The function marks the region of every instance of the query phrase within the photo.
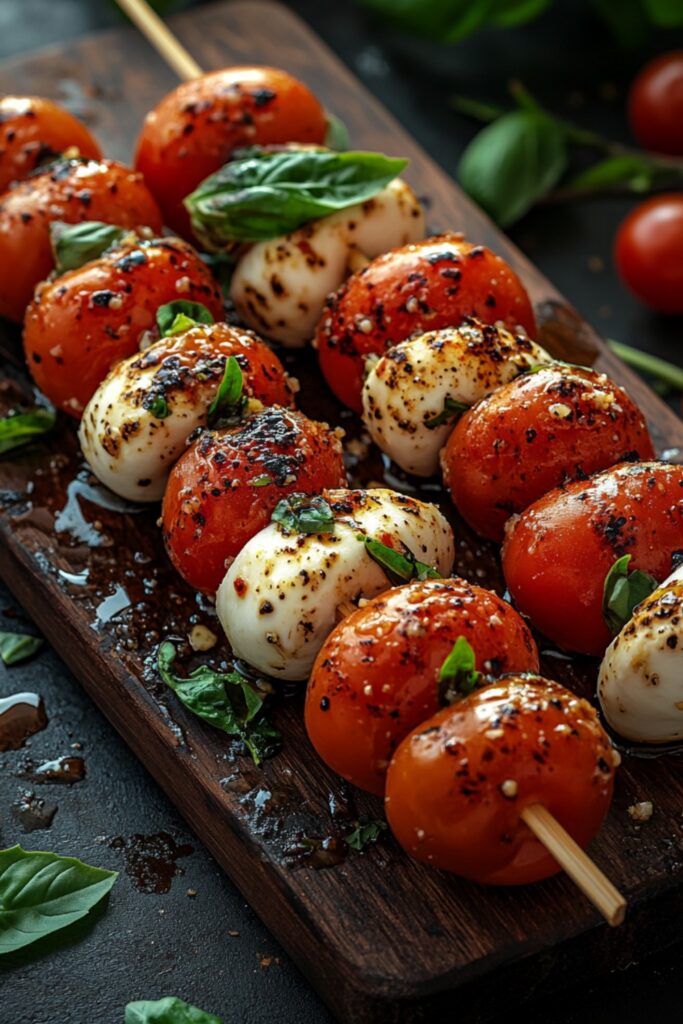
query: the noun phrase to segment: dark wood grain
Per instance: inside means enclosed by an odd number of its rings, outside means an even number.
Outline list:
[[[680,761],[625,758],[613,809],[591,852],[632,901],[626,926],[610,932],[564,877],[521,890],[486,890],[411,863],[389,838],[363,856],[350,856],[336,867],[318,871],[294,852],[300,836],[342,835],[359,814],[377,815],[381,808],[372,798],[347,791],[317,760],[305,741],[298,697],[282,698],[275,714],[286,740],[282,754],[258,769],[232,752],[224,737],[187,715],[150,672],[149,658],[160,635],[184,635],[191,617],[211,625],[214,617],[177,578],[164,558],[153,512],[103,510],[83,478],[72,428],[66,424],[48,446],[0,466],[0,573],[80,680],[341,1020],[359,1023],[448,1020],[520,1004],[528,997],[621,965],[678,938],[683,899]],[[238,2],[200,9],[173,19],[179,36],[206,68],[247,61],[278,64],[304,79],[348,125],[356,145],[410,156],[410,182],[431,200],[429,219],[434,228],[460,229],[502,254],[520,272],[539,310],[544,341],[557,355],[595,364],[626,386],[647,414],[659,450],[683,447],[683,424],[603,344],[536,269],[485,218],[301,22],[277,4]],[[7,63],[0,71],[0,90],[39,93],[67,101],[88,120],[110,155],[127,160],[144,113],[175,83],[172,75],[135,31],[124,29]],[[458,571],[471,576],[482,566],[493,584],[497,573],[495,553],[461,526]],[[588,692],[595,666],[562,662],[548,652],[548,672]],[[322,386],[303,408],[336,421],[339,410]],[[656,810],[650,823],[638,827],[626,811],[636,799],[653,799]],[[124,607],[105,622],[117,595]],[[316,374],[304,356],[303,376]],[[380,472],[371,460],[360,473]]]

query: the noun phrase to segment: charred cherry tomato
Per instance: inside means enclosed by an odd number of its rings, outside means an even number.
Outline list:
[[[552,491],[526,509],[520,517],[509,521],[503,548],[503,566],[506,582],[517,606],[540,632],[565,649],[600,656],[612,638],[601,613],[605,578],[616,559],[630,554],[629,571],[639,569],[662,581],[671,573],[673,556],[683,549],[683,466],[651,462],[622,465],[602,472],[585,482],[577,481]]]
[[[248,418],[242,425],[224,431],[208,431],[199,438],[174,466],[165,493],[162,511],[164,539],[169,556],[178,571],[191,586],[210,594],[215,593],[230,563],[249,539],[266,526],[277,503],[290,492],[301,492],[311,494],[346,484],[341,442],[336,433],[325,424],[312,421],[301,413],[273,407]]]
[[[113,161],[65,160],[53,166],[49,171],[28,178],[0,197],[0,266],[3,270],[0,280],[0,315],[20,321],[37,285],[53,270],[53,258],[50,244],[49,225],[54,221],[74,223],[90,220],[98,220],[129,228],[148,227],[154,232],[160,232],[162,226],[159,208],[140,175]]]
[[[305,721],[309,738],[324,761],[347,780],[364,789],[383,795],[386,769],[396,747],[410,731],[440,709],[439,676],[441,667],[459,637],[464,637],[474,651],[477,670],[494,676],[513,671],[538,671],[538,651],[527,627],[513,608],[494,593],[459,579],[408,583],[378,596],[342,621],[328,637],[317,658],[306,693]]]
[[[558,364],[519,377],[493,392],[461,417],[441,454],[444,480],[460,513],[476,531],[489,538],[500,541],[507,517],[522,510],[551,489],[631,458],[650,459],[655,455],[644,417],[624,390],[596,371]]]
[[[181,234],[192,237],[189,217],[181,202],[205,178],[226,164],[235,148],[293,142],[321,144],[326,136],[326,117],[320,103],[305,85],[284,71],[269,67],[227,67],[184,83],[170,93],[148,114],[138,141],[135,163],[160,203],[166,223]]]
[[[209,269],[189,244],[177,238],[131,241],[97,259],[40,286],[26,313],[24,329],[24,348],[29,369],[37,385],[57,407],[78,418],[97,387],[116,363],[137,351],[143,333],[155,327],[155,314],[160,305],[181,299],[203,303],[216,319],[221,317],[223,308],[220,292]]]
[[[621,224],[616,237],[615,256],[618,271],[625,284],[645,304],[658,312],[674,315],[683,314],[683,193],[671,193],[653,197],[636,207]]]
[[[628,104],[630,122],[634,135],[643,147],[654,152],[676,156],[683,155],[683,49],[665,54],[648,63],[635,78],[630,90]]]
[[[485,247],[467,242],[462,235],[452,233],[438,236],[388,252],[348,278],[344,285],[329,298],[317,330],[316,341],[321,367],[329,385],[340,400],[360,414],[362,410],[361,393],[367,360],[414,334],[458,325],[466,316],[476,316],[489,325],[501,320],[510,328],[523,327],[532,338],[535,332],[534,316],[528,296],[518,277],[502,259]]]
[[[25,178],[40,164],[70,149],[77,149],[80,156],[97,159],[101,157],[100,147],[83,123],[58,105],[47,99],[36,97],[5,96],[0,99],[0,192],[5,191],[12,182]]]
[[[407,852],[419,860],[483,884],[514,885],[539,881],[561,870],[558,864],[519,817],[524,809],[538,803],[547,809],[582,847],[588,844],[601,825],[611,802],[617,757],[592,705],[557,684],[533,675],[507,677],[476,691],[425,721],[401,743],[388,769],[385,807],[391,830]]]

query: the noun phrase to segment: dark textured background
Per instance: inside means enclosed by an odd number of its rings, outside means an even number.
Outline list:
[[[226,1024],[327,1024],[330,1015],[170,805],[52,652],[46,649],[28,665],[0,670],[0,694],[37,689],[44,697],[50,724],[22,750],[0,754],[0,844],[49,849],[123,871],[108,902],[86,922],[5,961],[0,972],[0,1024],[120,1024],[127,1000],[177,994],[220,1015]],[[304,17],[446,169],[451,171],[475,126],[450,111],[447,98],[452,91],[503,102],[507,79],[518,76],[551,108],[614,137],[628,140],[623,101],[628,80],[648,56],[683,43],[682,35],[652,36],[636,53],[623,55],[579,0],[566,0],[524,30],[480,34],[453,48],[434,46],[391,33],[344,1],[297,0],[289,5]],[[537,209],[511,232],[518,244],[603,333],[680,362],[681,321],[661,318],[647,312],[621,288],[610,263],[611,240],[631,201],[613,199]],[[609,1024],[678,1015],[681,951],[677,948],[578,992],[567,978],[568,993],[524,1012],[530,1022]],[[0,58],[119,23],[118,14],[106,0],[0,0]],[[72,753],[72,744],[82,744],[88,777],[74,786],[33,786],[16,776],[27,757],[37,761]],[[11,807],[26,788],[58,806],[51,830],[24,835]],[[28,628],[8,593],[0,587],[0,629]],[[166,893],[147,891],[168,884]],[[174,861],[181,874],[170,877]]]

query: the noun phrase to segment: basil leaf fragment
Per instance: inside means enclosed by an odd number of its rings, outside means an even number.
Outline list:
[[[143,402],[143,406],[157,419],[164,419],[168,417],[170,413],[168,402],[164,395],[158,393],[147,397]]]
[[[207,420],[209,427],[225,426],[235,422],[241,415],[248,398],[243,393],[243,373],[235,356],[230,356],[226,361],[223,378],[216,395],[208,409]]]
[[[47,433],[54,427],[56,420],[56,415],[54,411],[42,406],[38,406],[26,412],[12,412],[7,416],[0,419],[0,455],[6,453],[29,443],[38,437]]]
[[[400,583],[412,580],[438,579],[442,578],[433,566],[421,562],[404,546],[403,553],[363,534],[358,534],[357,539],[363,542],[368,553],[386,572],[392,581]]]
[[[66,271],[76,269],[97,258],[114,246],[126,236],[131,234],[131,229],[98,221],[87,221],[75,224],[70,224],[59,221],[55,221],[50,224],[50,240],[57,274],[62,274]]]
[[[184,300],[177,300],[158,307],[156,315],[156,321],[161,337],[172,336],[181,333],[199,324],[205,324],[210,325],[214,323],[214,319],[208,308],[201,303]]]
[[[333,113],[326,111],[327,130],[324,142],[324,146],[331,150],[339,152],[347,151],[349,149],[350,141],[348,130],[344,122]]]
[[[326,500],[319,496],[314,496],[298,493],[293,493],[279,502],[272,513],[271,520],[279,524],[285,534],[314,534],[333,533],[335,524],[332,510]]]
[[[479,684],[483,678],[483,674],[476,669],[476,662],[474,650],[464,636],[460,635],[457,639],[451,651],[442,664],[438,679],[438,689],[440,702],[445,705],[451,704],[472,692]]]
[[[199,666],[186,677],[176,675],[171,671],[176,658],[176,649],[171,641],[163,641],[158,650],[158,670],[163,680],[176,694],[182,703],[192,712],[207,723],[229,735],[238,737],[248,749],[256,766],[263,759],[274,755],[281,747],[281,735],[263,716],[262,712],[265,699],[243,675],[236,671],[222,673],[206,665]]]
[[[628,571],[628,567],[632,557],[629,553],[617,559],[611,567],[605,578],[603,594],[602,612],[605,623],[613,635],[617,635],[632,616],[634,609],[654,591],[659,584],[655,577],[641,570]]]
[[[7,667],[16,664],[34,655],[42,647],[44,642],[42,638],[31,635],[0,631],[0,659]]]
[[[155,1001],[138,1001],[129,1003],[125,1009],[124,1024],[222,1024],[222,1019],[176,997],[169,996]]]
[[[387,829],[387,824],[384,820],[378,819],[373,820],[361,819],[354,830],[344,837],[344,842],[351,848],[362,853],[366,846],[376,843],[383,831]]]
[[[425,421],[425,426],[430,430],[443,425],[448,422],[454,417],[467,411],[471,407],[465,403],[447,397],[444,402],[443,410],[435,416]]]
[[[19,845],[0,851],[0,954],[14,951],[32,943],[79,920],[110,891],[119,873],[89,866],[74,857],[63,857],[52,853],[24,851]]]
[[[253,147],[204,180],[184,202],[191,217],[193,229],[209,251],[220,251],[235,242],[252,242],[270,239],[293,231],[305,223],[367,200],[377,194],[405,168],[407,161],[377,153],[353,151],[341,153],[315,149],[291,149],[268,151]]]

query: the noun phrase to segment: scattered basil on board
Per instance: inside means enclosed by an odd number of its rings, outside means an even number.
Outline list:
[[[438,579],[442,578],[434,567],[420,561],[406,548],[401,552],[363,534],[358,534],[357,539],[364,543],[367,552],[384,570],[391,581],[398,584],[412,580],[425,580],[431,578]]]
[[[407,164],[405,159],[387,157],[379,153],[352,151],[340,153],[322,149],[289,149],[270,151],[255,147],[239,154],[216,173],[205,179],[185,201],[196,234],[210,251],[219,251],[237,242],[257,242],[286,234],[311,221],[372,198],[401,173]]]
[[[464,636],[460,635],[457,639],[451,651],[441,665],[438,680],[438,687],[440,702],[444,705],[448,705],[463,697],[468,695],[479,685],[483,678],[482,673],[476,669],[476,662],[474,650]]]
[[[38,406],[28,411],[16,411],[0,419],[0,455],[12,451],[29,443],[52,430],[56,421],[56,415],[54,411],[42,406]]]
[[[214,319],[210,311],[201,303],[184,300],[177,300],[158,307],[156,314],[156,321],[161,337],[173,336],[200,324],[210,325],[214,323]]]
[[[282,531],[287,534],[315,534],[332,533],[334,529],[334,517],[331,508],[326,500],[320,496],[313,496],[297,493],[293,493],[280,501],[275,508],[271,517],[272,521],[278,523]]]
[[[344,837],[344,842],[351,848],[361,853],[368,846],[377,842],[381,835],[388,827],[386,821],[379,819],[369,820],[365,819],[361,819],[353,830]]]
[[[222,1019],[195,1006],[187,1003],[176,997],[169,996],[155,1001],[137,1001],[129,1003],[125,1009],[124,1024],[222,1024]]]
[[[111,889],[117,877],[117,872],[92,867],[75,858],[59,856],[53,853],[24,851],[19,845],[0,851],[0,954],[15,951],[67,926],[84,917]]]
[[[239,420],[248,398],[243,393],[243,375],[239,363],[233,355],[226,360],[223,377],[216,395],[209,407],[207,417],[207,423],[210,428],[229,425]]]
[[[57,275],[70,270],[77,269],[92,260],[96,259],[126,236],[132,234],[131,230],[99,221],[87,221],[75,224],[69,224],[59,221],[55,221],[50,224],[50,238]]]
[[[7,666],[11,666],[27,659],[36,653],[42,647],[44,642],[42,638],[26,634],[22,634],[0,631],[0,659]]]
[[[613,635],[618,634],[626,623],[631,619],[634,609],[657,588],[658,582],[654,576],[640,570],[629,571],[628,567],[632,557],[629,553],[617,559],[613,564],[605,577],[602,610],[604,621]]]

